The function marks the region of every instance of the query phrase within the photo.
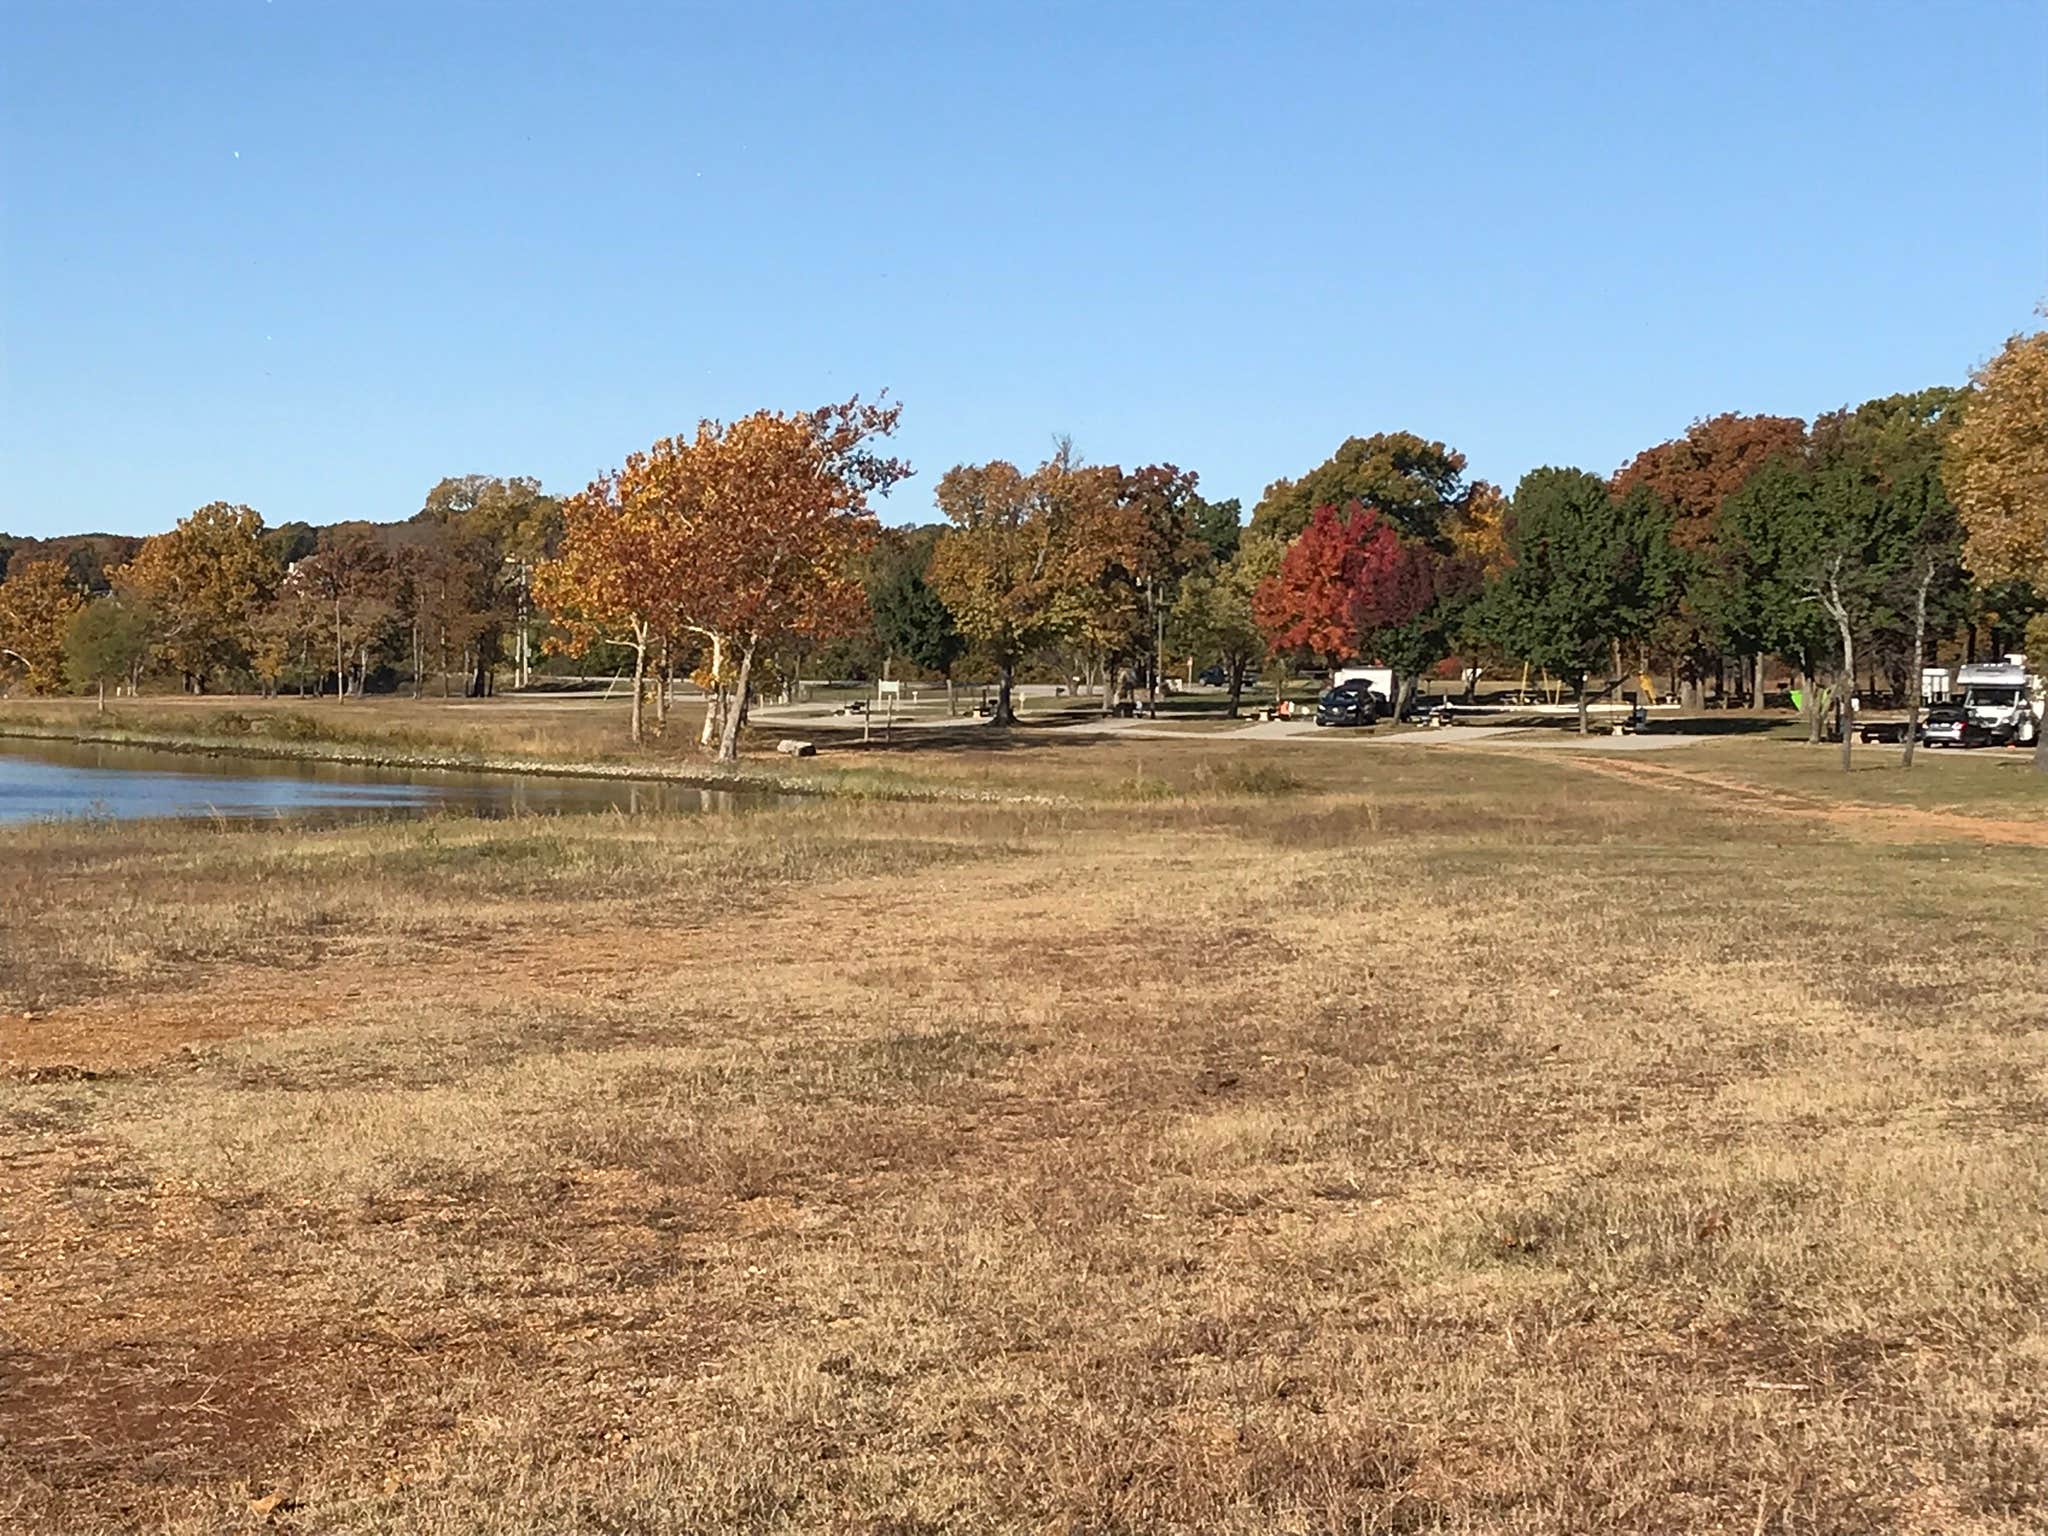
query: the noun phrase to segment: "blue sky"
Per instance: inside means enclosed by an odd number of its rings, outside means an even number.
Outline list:
[[[1561,461],[1605,471],[1700,415],[1731,409],[1798,414],[1964,376],[2048,296],[2048,4],[1834,5],[653,5],[221,0],[197,5],[6,0],[0,57],[0,529],[153,531],[207,500],[248,501],[272,520],[405,517],[444,473],[532,473],[562,491],[697,418],[889,390],[907,404],[901,446],[921,472],[885,508],[891,522],[931,517],[930,486],[956,460],[1040,458],[1061,432],[1096,462],[1175,461],[1248,506],[1268,481],[1315,465],[1347,435],[1401,427],[1450,441],[1495,481]]]

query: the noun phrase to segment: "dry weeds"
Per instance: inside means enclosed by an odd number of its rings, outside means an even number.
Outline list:
[[[1771,816],[1690,785],[1473,752],[1245,760],[1056,749],[1057,774],[1097,802],[1072,808],[830,805],[699,820],[406,824],[318,831],[31,829],[6,832],[0,973],[16,1006],[0,1048],[0,1519],[23,1531],[589,1532],[1966,1531],[2038,1530],[2048,1507],[2048,1178],[2041,854],[1948,829]]]

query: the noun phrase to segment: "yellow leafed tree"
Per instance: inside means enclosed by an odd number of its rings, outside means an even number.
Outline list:
[[[1975,374],[1975,388],[1945,451],[1942,476],[1967,530],[1966,558],[1979,580],[2022,580],[2048,592],[2048,331],[2010,338],[2001,352]],[[2029,631],[2028,646],[2037,661],[2048,660],[2048,625],[2037,619]],[[2035,768],[2048,774],[2048,728],[2037,733]]]
[[[12,567],[0,585],[0,672],[18,678],[29,692],[52,692],[62,687],[66,630],[84,600],[63,561],[52,559],[28,560]]]

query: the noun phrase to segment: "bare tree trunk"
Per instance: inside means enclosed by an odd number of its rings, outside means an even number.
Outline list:
[[[1402,674],[1397,679],[1396,696],[1393,702],[1393,716],[1396,722],[1406,718],[1417,686],[1417,681],[1415,677]]]
[[[954,676],[950,670],[946,674],[945,678],[947,693],[948,714],[949,720],[957,715],[956,703],[956,688]]]
[[[1757,711],[1765,709],[1766,693],[1765,655],[1760,651],[1753,657],[1752,690],[1752,708]]]
[[[105,710],[106,685],[103,677],[98,680],[97,707],[97,713],[103,714]]]
[[[637,745],[643,741],[643,711],[647,649],[647,635],[645,627],[636,625],[634,644],[634,663],[629,732],[630,740]]]
[[[1907,669],[1908,708],[1902,746],[1902,768],[1910,770],[1913,763],[1922,699],[1922,678],[1925,649],[1926,612],[1928,593],[1935,572],[1934,563],[1930,560],[1923,564],[1915,590],[1913,643]]]
[[[1855,654],[1853,631],[1846,605],[1841,595],[1839,582],[1842,557],[1837,555],[1830,566],[1821,597],[1823,605],[1836,623],[1841,642],[1840,695],[1837,701],[1840,726],[1840,757],[1842,770],[1850,771],[1852,760],[1852,738],[1854,726]]]
[[[700,747],[711,748],[723,735],[725,686],[722,680],[723,666],[722,637],[714,633],[711,637],[711,655],[709,667],[710,686],[706,691],[706,714],[700,733]]]
[[[739,738],[745,701],[751,682],[751,670],[756,643],[750,640],[742,647],[734,684],[732,701],[727,709],[715,760],[724,763],[737,762]]]
[[[1586,678],[1582,673],[1577,680],[1576,689],[1577,715],[1577,732],[1582,736],[1589,735],[1589,702],[1586,690]]]
[[[340,600],[337,596],[334,611],[337,690],[336,697],[337,703],[342,701],[346,693],[345,651]]]
[[[1246,672],[1246,664],[1241,661],[1233,661],[1229,668],[1229,681],[1230,687],[1228,711],[1229,718],[1239,717],[1242,691]]]

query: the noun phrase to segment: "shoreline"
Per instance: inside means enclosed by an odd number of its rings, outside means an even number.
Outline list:
[[[656,783],[696,789],[826,798],[1048,804],[1053,797],[999,794],[932,787],[850,784],[841,779],[805,778],[768,774],[743,768],[725,769],[584,760],[557,760],[314,741],[259,740],[120,728],[81,729],[0,720],[0,740],[8,739],[144,749],[184,754],[402,770]]]

